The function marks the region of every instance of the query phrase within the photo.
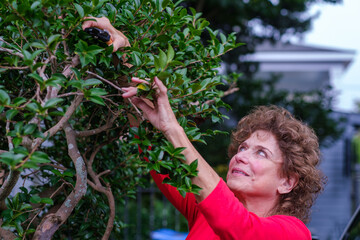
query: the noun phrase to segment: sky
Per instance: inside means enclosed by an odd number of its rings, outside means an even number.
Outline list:
[[[355,100],[360,100],[360,0],[343,0],[343,4],[319,4],[311,9],[312,12],[320,11],[320,16],[313,21],[312,30],[305,34],[302,43],[306,45],[320,46],[332,48],[338,48],[346,50],[355,50],[356,52],[353,61],[346,71],[342,75],[333,85],[337,95],[333,109],[345,112],[355,112],[357,109],[355,104]]]

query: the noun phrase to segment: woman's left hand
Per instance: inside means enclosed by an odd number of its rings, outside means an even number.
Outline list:
[[[153,126],[164,133],[164,135],[171,134],[171,130],[176,129],[179,125],[170,105],[169,100],[167,94],[167,89],[165,85],[155,76],[154,82],[154,86],[156,90],[156,96],[153,104],[149,104],[148,100],[141,98],[135,96],[137,92],[137,87],[128,87],[122,88],[125,93],[122,96],[125,98],[131,98],[132,102],[139,108],[143,111],[145,118],[150,121]],[[148,82],[144,80],[137,78],[133,77],[131,81],[138,83],[143,83],[148,84]]]

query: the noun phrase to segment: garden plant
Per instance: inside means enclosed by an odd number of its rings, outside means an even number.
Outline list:
[[[204,137],[219,134],[216,130],[200,130],[198,124],[206,119],[214,123],[222,121],[224,117],[219,108],[230,108],[220,98],[235,91],[234,83],[238,75],[225,78],[218,74],[222,56],[239,45],[234,34],[225,35],[220,31],[209,28],[209,22],[193,9],[182,8],[181,1],[154,0],[10,0],[0,2],[0,157],[2,186],[0,190],[1,224],[0,235],[6,239],[65,239],[70,236],[74,239],[107,239],[111,236],[118,240],[125,225],[115,210],[124,206],[124,197],[134,197],[137,186],[142,186],[145,181],[142,176],[152,170],[171,175],[168,183],[176,187],[183,196],[187,192],[197,193],[199,188],[191,183],[191,177],[196,175],[196,164],[186,165],[182,163],[182,149],[176,149],[146,122],[141,112],[132,105],[131,100],[122,99],[122,87],[131,85],[130,80],[133,75],[151,82],[156,75],[167,85],[170,102],[178,120],[192,141],[204,143]],[[114,26],[128,37],[131,46],[113,52],[113,47],[102,42],[82,30],[81,26],[88,16],[101,17],[105,15]],[[154,92],[150,85],[138,85],[139,95],[152,99]],[[130,125],[130,118],[141,123],[139,127]],[[203,33],[207,35],[207,41],[201,41]],[[224,85],[223,90],[219,90],[218,85]],[[150,162],[144,161],[145,156]]]

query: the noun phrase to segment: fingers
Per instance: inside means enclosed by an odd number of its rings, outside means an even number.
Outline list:
[[[155,77],[154,80],[155,84],[157,85],[159,90],[161,91],[158,91],[162,94],[166,94],[165,95],[167,94],[167,89],[165,85],[164,85],[160,79],[157,78],[159,77]]]
[[[87,20],[83,22],[82,27],[83,31],[86,28],[92,27],[96,27],[102,29],[110,31],[113,27],[110,22],[106,17],[99,18],[91,17],[86,17],[83,19]]]
[[[130,98],[134,96],[136,96],[137,92],[137,88],[135,87],[125,87],[121,89],[125,92],[122,95],[122,97],[126,98]]]
[[[154,108],[153,108],[142,99],[138,97],[133,97],[132,100],[133,104],[134,104],[143,111],[144,115],[145,118],[148,119],[148,116],[151,115],[152,112],[154,112]]]
[[[137,92],[137,87],[123,87],[122,89],[125,93],[122,94],[122,97],[126,98],[130,98],[134,96],[136,96]],[[141,84],[141,83],[148,84],[148,82],[144,80],[134,77],[131,78],[131,79],[133,82]]]
[[[130,79],[134,82],[138,83],[142,83],[149,84],[149,82],[145,80],[135,77],[133,77]]]
[[[156,77],[154,79],[156,89],[158,94],[160,94],[164,96],[167,96],[167,89],[165,85],[163,84],[161,80]],[[135,87],[125,87],[121,89],[126,93],[124,93],[121,95],[125,98],[129,98],[135,96],[137,93],[137,88]],[[145,80],[136,77],[132,77],[131,80],[136,83],[141,84],[149,84],[149,82]]]

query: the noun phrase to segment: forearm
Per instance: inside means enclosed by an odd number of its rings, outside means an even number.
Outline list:
[[[200,202],[206,198],[215,188],[219,182],[220,178],[216,172],[212,168],[199,153],[192,144],[185,133],[184,129],[180,125],[176,125],[164,133],[165,137],[177,148],[181,147],[185,147],[185,149],[182,153],[186,159],[186,164],[189,164],[198,159],[198,176],[193,178],[192,182],[202,188],[199,195],[195,195],[197,201]]]

